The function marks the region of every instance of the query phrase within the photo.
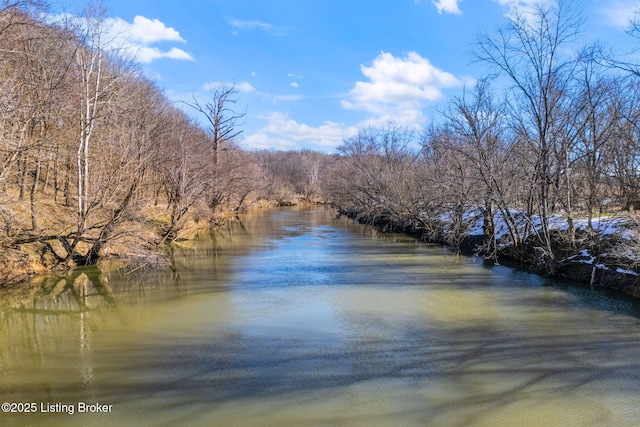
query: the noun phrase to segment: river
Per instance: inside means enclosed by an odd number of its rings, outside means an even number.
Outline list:
[[[550,280],[507,267],[483,265],[479,260],[453,256],[446,249],[397,234],[382,234],[326,211],[293,208],[249,214],[210,235],[175,246],[171,269],[100,272],[95,269],[80,270],[71,276],[39,278],[29,286],[3,294],[0,304],[0,398],[4,403],[0,423],[5,426],[112,426],[561,426],[634,426],[640,418],[640,309],[638,303],[623,296],[586,286]]]

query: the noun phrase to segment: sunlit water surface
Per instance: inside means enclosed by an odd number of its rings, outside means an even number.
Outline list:
[[[382,235],[323,210],[284,209],[248,215],[211,236],[176,247],[174,270],[101,273],[93,269],[70,277],[47,278],[20,292],[6,293],[0,304],[0,400],[38,404],[36,413],[0,413],[1,425],[296,426],[635,426],[640,421],[640,323],[637,303],[597,289],[556,282],[505,267],[491,266],[463,257],[457,260],[447,250],[400,235]],[[79,402],[113,405],[108,413],[78,413]],[[42,404],[73,406],[74,413],[42,412]]]

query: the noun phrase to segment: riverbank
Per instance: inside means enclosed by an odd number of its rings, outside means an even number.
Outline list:
[[[112,233],[112,237],[103,242],[96,266],[107,271],[121,268],[133,269],[162,267],[170,264],[166,248],[172,243],[194,239],[199,235],[221,226],[234,219],[241,213],[253,210],[269,209],[281,206],[293,206],[301,204],[315,204],[319,201],[296,197],[287,199],[277,200],[260,199],[253,202],[241,210],[226,210],[214,212],[205,207],[197,206],[193,207],[174,230],[170,239],[165,238],[166,232],[170,225],[169,211],[166,206],[146,206],[122,219]],[[16,287],[38,276],[44,276],[54,273],[70,272],[82,266],[72,259],[63,259],[59,254],[64,253],[64,249],[53,233],[46,233],[41,230],[42,238],[34,238],[33,234],[18,228],[13,236],[0,240],[0,288]],[[61,211],[56,214],[62,216],[70,213]],[[85,242],[80,242],[79,246],[83,246]]]
[[[516,248],[506,243],[506,226],[497,222],[493,248],[484,232],[483,217],[480,212],[469,212],[464,215],[464,222],[456,227],[443,216],[427,230],[421,221],[408,219],[396,221],[368,217],[359,213],[336,210],[340,213],[362,223],[373,225],[384,231],[400,232],[431,242],[445,245],[469,255],[482,256],[489,262],[499,263],[507,261],[519,263],[536,274],[569,279],[591,285],[617,289],[635,297],[640,297],[640,274],[637,261],[639,242],[638,223],[632,214],[611,215],[592,221],[595,233],[586,233],[586,221],[575,220],[576,236],[574,245],[567,245],[567,222],[559,216],[551,217],[550,224],[553,230],[555,253],[552,273],[541,259],[534,234],[523,240],[523,246]],[[167,225],[166,209],[145,210],[147,219],[121,223],[120,228],[124,230],[117,239],[110,240],[103,246],[98,266],[106,270],[122,268],[133,269],[162,267],[170,265],[165,244],[158,244]],[[73,261],[63,262],[55,256],[56,251],[55,242],[37,241],[10,246],[5,245],[0,252],[0,281],[3,287],[16,286],[39,275],[70,271],[78,267]],[[237,217],[240,212],[235,210],[212,214],[203,210],[194,210],[184,221],[174,239],[178,241],[190,240]],[[248,206],[243,212],[285,206],[324,204],[318,200],[296,198],[288,200],[259,200]]]
[[[624,212],[592,219],[592,230],[588,229],[587,219],[573,220],[575,231],[570,231],[568,221],[560,215],[552,216],[549,220],[554,251],[552,260],[543,254],[537,239],[540,224],[534,225],[518,247],[508,243],[509,228],[497,214],[494,218],[494,233],[491,237],[485,234],[484,216],[480,210],[466,211],[458,222],[453,222],[446,214],[431,220],[406,218],[402,220],[386,219],[382,216],[370,217],[359,212],[342,210],[342,214],[361,222],[373,225],[382,230],[408,234],[426,241],[445,245],[469,255],[482,256],[489,262],[499,263],[507,261],[519,263],[534,273],[545,276],[569,279],[590,285],[612,288],[640,298],[640,241],[639,222],[635,215]]]

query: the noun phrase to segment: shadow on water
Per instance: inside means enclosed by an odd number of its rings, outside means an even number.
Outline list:
[[[640,300],[618,290],[604,287],[594,287],[584,283],[565,279],[547,278],[531,272],[527,266],[517,263],[506,262],[498,266],[475,260],[489,271],[497,272],[499,275],[511,277],[508,286],[516,285],[516,287],[545,287],[563,292],[581,307],[626,314],[640,319]],[[556,300],[555,304],[565,304],[560,300]]]
[[[318,340],[289,340],[249,338],[232,333],[207,342],[186,337],[170,343],[159,340],[128,342],[126,351],[102,349],[101,364],[94,370],[99,382],[98,399],[122,406],[136,401],[166,420],[165,425],[185,424],[211,413],[218,404],[257,398],[276,402],[295,396],[312,396],[319,391],[325,393],[365,384],[400,381],[408,386],[418,383],[450,386],[456,388],[456,393],[438,400],[425,399],[413,415],[428,421],[451,412],[472,412],[474,417],[534,397],[573,395],[582,389],[597,388],[604,382],[613,393],[634,395],[640,386],[640,363],[635,356],[640,350],[638,335],[625,332],[603,334],[599,331],[591,331],[578,324],[567,324],[553,336],[506,334],[504,329],[480,325],[474,327],[446,328],[412,327],[392,339],[381,340],[358,338],[339,344]],[[32,392],[60,396],[76,393],[74,389],[52,388]],[[470,425],[474,419],[462,420],[459,425]],[[117,377],[124,381],[112,381]]]

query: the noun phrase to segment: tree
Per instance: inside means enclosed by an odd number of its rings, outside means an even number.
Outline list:
[[[221,86],[210,90],[211,101],[201,104],[194,95],[191,102],[185,103],[202,115],[207,122],[207,129],[213,152],[213,164],[214,172],[218,165],[218,151],[221,144],[226,141],[232,141],[238,137],[242,132],[237,121],[246,115],[246,111],[241,113],[234,111],[233,106],[237,102],[235,98],[239,91],[233,83],[231,86]]]
[[[394,123],[388,123],[379,129],[371,128],[360,131],[357,135],[345,140],[338,150],[341,155],[339,163],[334,169],[333,176],[326,186],[335,202],[344,212],[349,213],[368,223],[378,224],[387,229],[408,227],[420,221],[424,202],[420,188],[422,184],[418,171],[420,156],[418,150],[412,147],[414,140],[413,132]]]
[[[500,212],[500,217],[508,228],[511,246],[521,250],[522,239],[519,225],[512,212],[517,201],[511,196],[509,189],[513,184],[513,174],[509,172],[508,152],[510,148],[505,140],[506,127],[504,109],[504,105],[496,105],[490,90],[489,80],[483,79],[478,82],[473,92],[468,95],[466,91],[463,96],[454,98],[449,109],[445,114],[452,133],[459,143],[446,145],[468,159],[477,185],[482,188],[484,193],[477,202],[482,206],[484,234],[487,244],[484,252],[486,256],[497,259],[496,227],[496,211]]]
[[[480,38],[474,52],[476,60],[487,63],[512,84],[513,90],[510,98],[511,116],[519,133],[531,147],[536,171],[537,203],[540,226],[539,237],[542,260],[551,274],[555,271],[555,256],[548,222],[551,210],[553,176],[555,167],[553,154],[557,144],[562,144],[559,120],[562,116],[563,107],[569,101],[568,93],[576,64],[572,58],[564,57],[562,49],[570,47],[575,42],[580,31],[583,19],[577,5],[568,0],[561,0],[557,2],[537,2],[527,11],[518,8],[494,36],[485,35]]]
[[[79,127],[77,159],[77,191],[78,207],[77,211],[78,237],[84,233],[88,215],[91,208],[90,175],[90,143],[101,111],[105,106],[110,94],[111,85],[115,82],[117,76],[109,73],[108,64],[108,57],[105,50],[104,31],[103,24],[105,11],[103,7],[90,5],[87,10],[84,21],[84,34],[75,55],[79,94]]]
[[[634,79],[625,82],[622,86],[620,92],[614,95],[615,104],[620,110],[621,119],[618,125],[607,150],[608,154],[605,168],[607,176],[613,180],[620,200],[626,209],[635,210],[640,203],[640,104],[638,96],[640,92],[640,81]]]
[[[571,110],[576,111],[575,120],[571,120],[573,131],[576,135],[576,143],[572,162],[576,167],[576,178],[582,180],[584,191],[583,197],[587,212],[588,228],[589,233],[593,233],[592,219],[595,211],[601,211],[604,196],[603,187],[615,140],[619,138],[625,114],[625,92],[631,94],[635,92],[618,77],[605,74],[605,70],[596,62],[594,49],[586,49],[580,57],[579,67],[576,75],[578,90]]]
[[[191,207],[200,200],[206,188],[207,180],[203,178],[207,172],[206,138],[202,131],[192,123],[186,122],[181,114],[177,111],[172,115],[166,118],[170,120],[172,131],[161,154],[163,160],[158,163],[160,169],[159,174],[162,180],[169,207],[170,217],[169,224],[165,227],[160,243],[174,240],[177,236],[184,223],[185,216]]]
[[[17,247],[28,246],[30,261],[17,263],[26,269],[47,265],[95,264],[102,256],[112,252],[121,253],[113,241],[124,242],[130,252],[174,239],[189,219],[196,219],[192,207],[201,205],[204,216],[213,212],[206,207],[225,206],[238,209],[250,202],[249,196],[258,186],[252,156],[242,150],[234,140],[241,132],[237,122],[244,114],[233,111],[235,87],[213,90],[213,102],[194,106],[204,113],[210,126],[204,129],[171,103],[161,91],[141,74],[105,37],[104,9],[99,5],[88,6],[83,19],[66,15],[61,22],[54,23],[36,8],[37,1],[0,2],[0,122],[0,252],[27,256]],[[317,184],[317,164],[312,164],[313,185]],[[17,257],[3,256],[3,267]]]
[[[246,110],[241,113],[234,111],[233,106],[237,102],[235,98],[239,91],[234,84],[230,86],[220,86],[211,90],[211,100],[203,104],[193,95],[191,102],[186,102],[186,104],[200,114],[207,122],[206,129],[212,153],[210,184],[210,198],[209,205],[213,209],[219,204],[223,197],[221,196],[225,191],[224,184],[221,179],[222,173],[219,163],[220,153],[226,144],[226,150],[232,149],[236,138],[242,133],[238,121],[246,115]]]

